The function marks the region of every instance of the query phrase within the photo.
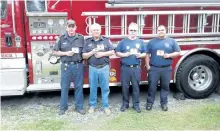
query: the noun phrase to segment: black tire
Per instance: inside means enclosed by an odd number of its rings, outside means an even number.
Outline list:
[[[196,99],[205,98],[214,92],[218,86],[219,79],[220,75],[219,66],[217,62],[212,58],[208,56],[200,54],[196,54],[189,57],[182,62],[177,71],[176,80],[176,84],[178,89],[180,89],[180,91],[184,93],[185,96]],[[203,87],[200,89],[198,88]]]

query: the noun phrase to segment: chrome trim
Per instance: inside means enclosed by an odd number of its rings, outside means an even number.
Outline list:
[[[15,9],[14,4],[14,0],[10,1],[12,2],[12,20],[13,32],[16,36],[17,35],[15,23],[15,12],[14,7]]]
[[[47,0],[45,0],[45,12],[49,11],[48,10],[47,4]],[[28,0],[24,0],[25,4],[25,12],[29,12],[27,10],[27,3],[26,5],[27,1]]]
[[[151,7],[171,7],[175,6],[178,7],[176,6],[181,7],[201,7],[199,6],[205,7],[209,6],[216,7],[220,6],[220,3],[163,3],[157,4],[159,3],[155,4],[110,4],[106,3],[105,6],[107,8],[136,8]]]
[[[208,32],[210,33],[180,33],[170,34],[166,34],[170,37],[178,37],[193,36],[220,36],[220,33],[216,32],[212,33]],[[156,34],[144,34],[142,35],[138,35],[138,37],[143,38],[147,38],[147,39],[159,36]],[[126,35],[102,35],[109,38],[114,38],[112,39],[117,38],[125,38],[128,36]],[[83,37],[85,37],[85,39],[92,37],[88,35]]]
[[[176,11],[122,11],[106,12],[82,12],[81,16],[107,16],[111,15],[111,16],[128,15],[156,15],[167,15],[172,14],[170,15],[176,14],[174,15],[183,14],[219,14],[220,12],[219,10],[193,10],[187,11],[183,10],[180,10]]]
[[[207,48],[195,48],[197,49],[190,50],[179,59],[175,67],[174,72],[174,79],[173,79],[175,84],[176,80],[176,76],[177,70],[184,59],[193,53],[197,52],[198,51],[209,51],[215,54],[220,57],[220,54],[217,54],[219,53],[215,51],[215,50]]]
[[[219,41],[220,43],[220,37],[210,37],[206,38],[183,38],[175,39],[177,43],[178,42],[188,42],[186,43],[191,42],[201,42],[210,41],[208,42]],[[144,40],[144,42],[147,42],[151,40],[149,40]]]
[[[67,16],[67,12],[27,12],[26,15],[29,16]]]

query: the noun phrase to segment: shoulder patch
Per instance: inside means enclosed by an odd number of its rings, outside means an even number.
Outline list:
[[[61,36],[56,37],[56,42],[57,44],[63,35],[59,35]]]

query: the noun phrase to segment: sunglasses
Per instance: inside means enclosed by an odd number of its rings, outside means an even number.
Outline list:
[[[74,28],[76,26],[74,25],[68,25],[68,28]]]
[[[128,31],[134,32],[138,31],[136,30],[130,30]]]

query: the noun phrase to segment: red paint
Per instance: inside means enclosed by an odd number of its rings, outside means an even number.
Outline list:
[[[33,84],[33,70],[32,59],[30,55],[31,53],[31,47],[30,43],[32,40],[33,35],[30,35],[29,29],[28,24],[29,26],[28,18],[26,14],[24,1],[15,1],[15,18],[17,36],[18,34],[21,38],[21,48],[16,48],[14,39],[16,34],[13,34],[11,5],[11,1],[7,1],[7,16],[5,19],[1,19],[1,24],[7,24],[11,26],[7,28],[1,29],[1,53],[23,53],[25,57],[27,57],[29,73],[29,79],[31,84]],[[131,8],[115,9],[105,8],[105,3],[108,1],[78,1],[74,0],[70,1],[62,0],[59,1],[54,9],[52,7],[57,1],[52,0],[48,0],[47,3],[48,12],[68,12],[68,19],[75,19],[77,27],[77,32],[86,35],[86,30],[85,16],[81,16],[82,12],[93,12],[102,11],[100,12],[109,11],[138,11],[138,8]],[[194,45],[181,45],[181,50],[190,50],[195,49],[199,47],[214,49],[220,49],[220,44],[207,44],[201,46],[199,42]],[[178,6],[174,8],[144,8],[141,10],[148,11],[154,11],[161,10],[159,11],[172,10],[174,11],[179,10],[199,10],[199,7],[194,8],[192,7],[185,7],[179,8]],[[115,69],[116,73],[116,82],[120,82],[120,59],[111,59],[111,69]],[[145,26],[146,30],[144,30],[144,34],[150,34],[153,32],[148,28],[152,27],[152,16],[150,15],[145,18]],[[4,38],[5,33],[12,33],[13,47],[6,47]],[[121,26],[120,16],[115,16],[111,18],[111,26]],[[182,23],[183,17],[179,15],[176,15],[175,20],[175,27],[182,27]],[[142,63],[142,72],[141,81],[147,81],[146,69],[144,67],[145,63],[143,58]],[[166,22],[167,16],[161,16],[159,19],[160,24],[164,24],[166,27],[168,23]],[[195,16],[191,16],[190,26],[193,27],[197,24],[197,19]],[[89,83],[88,82],[88,66],[85,66],[85,84]],[[117,35],[121,33],[121,29],[111,29],[111,34]],[[136,22],[136,16],[128,16],[128,24],[131,22]],[[97,18],[96,22],[104,26],[104,17],[99,17],[101,18]],[[205,7],[204,10],[219,10],[219,7]],[[173,64],[172,66],[174,70],[176,64],[181,57],[180,57],[173,60]],[[117,42],[121,39],[112,39],[113,43]],[[181,33],[181,30],[175,29],[175,33]],[[196,32],[196,29],[190,29],[190,32]],[[106,33],[104,27],[102,30],[102,34]],[[204,32],[210,31],[210,28],[206,28]],[[55,39],[51,40],[48,40],[54,43]],[[40,41],[48,41],[43,39]],[[52,37],[59,35],[60,34],[54,35]],[[45,35],[39,35],[44,37]],[[51,35],[46,35],[48,37]],[[210,21],[210,19],[207,20]],[[211,22],[208,23],[211,24]]]

